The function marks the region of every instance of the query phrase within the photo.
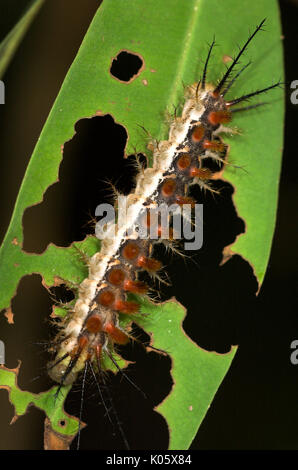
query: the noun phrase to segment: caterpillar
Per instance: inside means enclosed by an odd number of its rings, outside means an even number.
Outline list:
[[[168,140],[150,143],[154,161],[153,166],[141,171],[137,178],[135,190],[127,196],[122,196],[129,214],[125,221],[107,225],[107,232],[113,235],[103,239],[100,252],[96,253],[89,261],[89,275],[79,286],[77,299],[74,307],[60,324],[60,330],[53,344],[56,355],[48,367],[48,373],[53,380],[58,383],[57,396],[61,391],[62,386],[73,384],[77,380],[78,374],[83,373],[83,382],[89,368],[101,377],[106,356],[118,367],[113,355],[116,345],[126,345],[133,338],[126,329],[121,326],[119,314],[127,315],[132,319],[139,314],[139,305],[136,299],[130,301],[129,294],[147,296],[151,286],[141,278],[144,272],[155,278],[162,270],[162,263],[153,256],[155,244],[161,242],[175,249],[175,232],[173,224],[175,214],[186,207],[195,208],[195,201],[189,194],[189,188],[196,183],[204,190],[213,191],[211,183],[215,173],[226,163],[228,148],[222,137],[225,133],[231,134],[236,131],[228,126],[236,112],[249,110],[260,105],[259,103],[237,108],[237,105],[254,97],[279,86],[280,82],[233,99],[226,100],[225,96],[248,65],[233,73],[247,47],[264,24],[264,19],[249,37],[216,85],[209,84],[207,80],[208,64],[216,41],[211,42],[200,80],[186,88],[186,100],[180,117],[175,117],[170,127]],[[167,219],[170,225],[166,228],[160,220],[153,222],[155,209],[161,206],[174,208]],[[150,236],[141,237],[141,233],[149,230]],[[151,237],[152,225],[158,237]],[[163,235],[168,228],[168,237]]]

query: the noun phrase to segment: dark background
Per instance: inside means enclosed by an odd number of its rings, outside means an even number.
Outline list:
[[[204,248],[195,258],[196,263],[176,260],[169,273],[174,287],[162,289],[162,299],[173,295],[195,315],[189,315],[184,324],[185,331],[203,348],[227,353],[231,344],[239,344],[239,350],[192,445],[193,449],[298,449],[297,408],[298,368],[290,363],[290,344],[298,335],[297,296],[297,252],[295,248],[297,233],[296,205],[297,199],[297,174],[296,147],[297,106],[291,104],[289,83],[298,78],[297,61],[297,42],[298,6],[296,1],[280,1],[284,36],[287,108],[284,154],[276,230],[268,270],[259,296],[255,300],[256,284],[250,266],[237,255],[221,268],[219,264],[222,248],[233,240],[242,229],[242,221],[237,217],[231,201],[232,187],[221,184],[223,196],[218,204],[211,198],[206,200]],[[0,205],[1,217],[0,238],[4,236],[28,161],[53,102],[99,3],[95,0],[76,2],[69,0],[52,0],[45,4],[25,37],[4,77],[6,89],[6,104],[0,108]],[[122,189],[128,191],[132,184],[132,164],[122,160],[125,132],[108,117],[81,120],[76,126],[77,134],[65,147],[58,183],[48,190],[43,203],[27,211],[24,217],[24,247],[27,251],[41,253],[50,241],[64,247],[93,230],[87,225],[94,207],[104,200],[107,188],[101,183],[104,178],[114,178]],[[168,436],[165,421],[151,410],[167,395],[171,383],[169,359],[153,353],[145,354],[141,346],[136,345],[123,351],[124,356],[137,362],[129,367],[129,375],[148,395],[147,401],[118,375],[110,378],[109,387],[123,430],[132,449],[166,449]],[[49,338],[54,333],[46,319],[51,311],[52,299],[42,286],[39,274],[22,279],[13,303],[15,326],[8,325],[5,318],[1,317],[1,338],[6,344],[6,366],[15,367],[19,358],[23,360],[19,381],[21,388],[37,392],[47,389],[51,382],[45,377],[30,383],[44,365],[47,357],[35,343]],[[1,422],[0,427],[0,449],[41,449],[43,444],[43,413],[33,407],[12,426],[7,425],[13,415],[12,406],[8,404],[6,391],[0,391]],[[88,380],[84,415],[89,427],[82,433],[81,448],[112,449],[124,448],[114,413],[115,435],[102,409],[92,380]],[[7,34],[29,2],[16,0],[0,0],[0,40]],[[98,158],[104,137],[109,132],[113,137],[113,167]],[[79,383],[66,402],[66,409],[78,416],[80,389]],[[64,288],[53,290],[53,295],[63,300],[69,295]]]

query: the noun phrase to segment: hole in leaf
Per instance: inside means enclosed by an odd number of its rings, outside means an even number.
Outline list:
[[[237,235],[244,232],[245,228],[243,220],[238,217],[232,200],[233,190],[232,185],[216,179],[213,183],[213,188],[220,191],[220,195],[215,197],[209,192],[205,194],[196,186],[191,187],[191,194],[198,203],[203,203],[204,207],[203,224],[203,247],[197,251],[185,251],[186,259],[179,256],[174,256],[174,262],[169,262],[169,255],[161,246],[157,246],[154,256],[162,261],[165,266],[171,285],[161,287],[161,299],[166,300],[174,296],[188,311],[183,327],[187,334],[191,338],[201,347],[207,350],[215,350],[220,353],[228,352],[232,344],[239,344],[244,333],[243,328],[246,324],[245,319],[247,312],[242,305],[250,305],[254,301],[257,288],[256,280],[250,265],[239,256],[235,256],[221,266],[223,248],[233,243]]]
[[[75,296],[72,290],[65,285],[63,283],[62,285],[56,286],[52,286],[50,289],[54,299],[57,301],[55,302],[62,304],[70,302],[75,298]]]
[[[111,75],[115,78],[123,82],[130,82],[134,80],[140,73],[144,67],[143,68],[144,63],[140,56],[134,53],[127,51],[122,51],[113,59],[110,71]]]
[[[79,120],[75,126],[76,133],[73,138],[64,145],[63,157],[59,173],[59,181],[48,188],[45,193],[43,202],[39,204],[26,209],[23,218],[24,236],[23,249],[28,252],[42,253],[50,243],[60,246],[68,246],[74,241],[81,241],[89,234],[94,234],[94,216],[97,205],[104,203],[113,203],[113,184],[121,193],[128,194],[134,186],[137,169],[135,156],[124,157],[124,152],[127,136],[124,127],[116,123],[110,115]],[[139,154],[141,162],[144,163],[145,157]]]
[[[9,368],[15,368],[20,360],[22,361],[18,377],[18,384],[21,389],[36,393],[49,389],[50,380],[47,376],[45,369],[49,356],[47,350],[51,333],[51,329],[49,320],[49,315],[52,309],[52,300],[48,292],[41,284],[41,277],[35,273],[22,278],[19,284],[16,296],[12,299],[12,310],[14,314],[14,325],[9,325],[5,317],[1,316],[1,339],[5,344],[5,365]]]

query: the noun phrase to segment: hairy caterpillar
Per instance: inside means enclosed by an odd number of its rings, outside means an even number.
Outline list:
[[[232,106],[279,85],[279,83],[226,102],[224,97],[245,66],[228,82],[234,69],[246,47],[263,25],[264,20],[249,38],[218,84],[214,86],[206,84],[207,67],[214,43],[210,46],[201,81],[187,88],[187,98],[181,118],[176,118],[171,126],[168,140],[153,146],[154,166],[140,174],[135,192],[127,197],[127,205],[132,211],[126,225],[119,226],[114,239],[104,241],[101,252],[96,254],[90,261],[89,276],[80,286],[78,299],[73,310],[64,321],[57,339],[57,357],[49,367],[49,375],[60,384],[58,391],[62,386],[75,382],[78,372],[85,371],[93,362],[99,373],[104,355],[111,357],[114,344],[124,344],[129,341],[129,335],[119,325],[118,312],[128,315],[138,314],[138,303],[127,299],[128,292],[146,296],[149,286],[137,276],[144,270],[154,276],[161,268],[161,263],[152,257],[152,247],[156,240],[140,239],[133,231],[133,236],[126,235],[133,226],[143,221],[144,225],[151,222],[147,212],[148,209],[162,203],[168,206],[176,203],[179,207],[186,204],[193,205],[195,201],[188,196],[188,189],[191,184],[197,183],[203,188],[210,189],[209,181],[215,172],[209,166],[208,159],[220,164],[224,162],[227,149],[219,134],[234,131],[224,126],[231,121],[233,113],[240,109]],[[166,243],[173,243],[174,233]],[[160,235],[163,227],[159,226]]]

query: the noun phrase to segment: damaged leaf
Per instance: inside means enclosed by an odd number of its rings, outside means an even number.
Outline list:
[[[199,80],[209,43],[215,33],[218,44],[214,51],[207,79],[215,83],[225,70],[224,59],[237,51],[237,45],[246,41],[249,33],[264,17],[268,17],[266,32],[261,32],[252,43],[246,55],[247,62],[251,57],[255,62],[236,83],[233,92],[233,97],[270,85],[273,77],[281,79],[282,61],[279,15],[277,2],[270,0],[255,2],[246,9],[236,0],[221,2],[214,0],[163,0],[156,9],[156,0],[133,0],[123,9],[123,0],[103,1],[92,22],[75,60],[68,73],[35,148],[22,184],[8,231],[0,251],[0,308],[8,309],[21,277],[34,272],[41,273],[46,286],[54,285],[57,277],[75,283],[81,282],[87,274],[86,267],[79,258],[74,247],[61,248],[51,245],[40,256],[22,251],[22,218],[25,209],[41,201],[47,188],[57,180],[59,167],[62,157],[61,146],[73,136],[75,123],[83,117],[109,113],[127,129],[128,137],[126,153],[139,152],[148,153],[146,140],[138,127],[143,125],[154,138],[165,139],[169,130],[164,114],[183,102],[183,83],[190,84]],[[241,132],[228,140],[231,145],[229,161],[223,177],[235,186],[234,201],[239,215],[246,222],[246,230],[230,249],[242,255],[253,267],[259,282],[263,279],[268,260],[274,227],[282,143],[283,102],[281,89],[267,96],[268,105],[236,116],[233,125],[237,125]],[[202,350],[187,337],[180,326],[185,312],[175,301],[159,305],[145,304],[141,307],[151,315],[137,322],[147,331],[152,333],[154,346],[169,352],[172,360],[172,375],[174,383],[171,393],[157,409],[168,420],[171,449],[186,449],[190,444],[213,398],[231,363],[236,348],[224,355]],[[55,432],[72,437],[77,430],[77,420],[64,415],[61,401],[56,409],[53,405],[54,388],[39,395],[19,390],[15,383],[15,372],[2,368],[0,372],[0,385],[10,389],[10,397],[18,415],[24,413],[30,402],[44,410],[47,416],[46,429],[50,425]],[[128,84],[115,79],[110,72],[111,62],[122,50],[130,51],[142,58],[143,64],[139,74]],[[77,246],[90,256],[100,249],[96,238],[89,237]],[[60,419],[68,421],[62,431],[59,425]]]
[[[188,449],[211,403],[213,398],[231,363],[236,352],[236,346],[227,354],[220,354],[204,350],[191,341],[182,328],[182,323],[186,313],[182,306],[174,300],[157,305],[144,300],[141,304],[141,311],[150,315],[136,321],[144,330],[152,335],[154,347],[159,348],[167,352],[172,359],[171,375],[174,382],[170,395],[155,409],[163,415],[167,422],[170,434],[169,450]]]
[[[64,387],[63,393],[60,393],[56,399],[55,394],[57,390],[57,385],[46,392],[36,394],[21,390],[18,386],[17,382],[19,367],[15,369],[8,369],[4,366],[0,366],[0,389],[6,389],[8,392],[10,401],[14,407],[15,411],[15,415],[12,420],[13,422],[28,411],[28,407],[32,404],[45,412],[50,421],[52,431],[61,435],[70,436],[74,437],[78,429],[78,419],[70,416],[64,411],[63,406],[65,397],[71,386]]]

